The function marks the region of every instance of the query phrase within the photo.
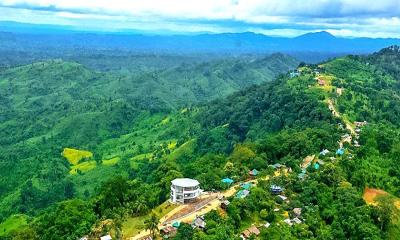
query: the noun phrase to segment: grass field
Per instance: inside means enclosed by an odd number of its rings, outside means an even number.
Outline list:
[[[65,148],[62,153],[62,157],[63,156],[68,160],[70,164],[75,165],[77,165],[81,159],[86,158],[90,158],[94,155],[92,153],[88,151],[80,150],[69,148]]]
[[[14,215],[5,220],[4,222],[0,224],[0,237],[8,235],[11,231],[22,228],[23,227],[27,225],[27,221],[28,217],[26,215],[18,214],[19,215]]]
[[[124,223],[122,227],[122,230],[124,237],[130,237],[134,236],[139,233],[139,232],[144,230],[145,226],[144,225],[144,221],[151,215],[149,214],[147,215],[136,217],[131,217],[127,219]],[[167,201],[160,205],[151,211],[159,218],[160,218],[170,212],[178,206],[176,205],[171,204]]]

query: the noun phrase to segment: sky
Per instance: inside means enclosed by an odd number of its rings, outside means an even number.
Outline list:
[[[96,30],[113,31],[136,30],[151,33],[188,33],[209,32],[213,33],[234,32],[252,32],[275,36],[294,37],[308,32],[327,31],[336,36],[347,37],[367,37],[400,38],[400,0],[0,0],[0,21],[13,21],[26,23],[41,24],[67,25],[82,30]]]

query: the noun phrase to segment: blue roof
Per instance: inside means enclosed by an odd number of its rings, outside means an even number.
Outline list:
[[[172,226],[176,228],[178,228],[180,226],[180,222],[176,221],[172,223]]]
[[[231,184],[235,181],[234,180],[229,178],[225,178],[221,180],[223,181],[221,182]]]
[[[250,193],[249,191],[244,189],[245,190],[239,190],[241,191],[237,192],[235,198],[244,198]]]
[[[249,190],[252,186],[252,184],[250,183],[243,183],[245,184],[241,184],[241,187],[244,189]]]
[[[320,167],[321,166],[317,163],[316,164],[315,162],[314,167],[317,171]]]
[[[258,175],[259,171],[255,169],[254,169],[250,171],[250,174],[254,176]]]
[[[337,150],[336,153],[338,155],[343,155],[344,154],[344,150],[345,149],[341,148]]]

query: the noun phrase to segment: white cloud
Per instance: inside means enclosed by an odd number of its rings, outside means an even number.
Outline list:
[[[184,31],[194,31],[194,29],[205,31],[244,31],[252,29],[259,29],[266,33],[278,34],[280,30],[283,35],[287,35],[319,29],[329,29],[338,34],[345,36],[365,34],[379,30],[381,36],[388,37],[400,31],[400,0],[378,0],[374,1],[356,0],[111,0],[0,0],[0,6],[11,8],[16,12],[23,8],[31,11],[32,21],[43,21],[33,16],[46,12],[50,16],[44,19],[50,18],[64,23],[75,24],[79,19],[84,20],[86,25],[97,24],[102,20],[109,21],[105,25],[114,26],[123,25],[123,28],[136,27],[139,22],[152,29],[161,28],[174,28],[185,27]],[[9,13],[8,17],[12,20],[20,17]],[[229,27],[223,24],[230,21]],[[268,23],[272,27],[265,27]]]

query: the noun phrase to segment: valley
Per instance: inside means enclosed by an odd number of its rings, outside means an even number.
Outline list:
[[[75,239],[87,236],[90,240],[109,234],[116,239],[141,239],[154,231],[148,227],[164,228],[180,222],[175,228],[176,238],[189,235],[196,239],[235,239],[251,230],[258,238],[315,239],[395,239],[399,232],[396,205],[400,190],[398,166],[400,123],[398,64],[400,54],[395,46],[367,56],[345,56],[317,64],[305,64],[283,54],[275,54],[255,59],[243,58],[210,59],[201,63],[195,62],[158,69],[115,71],[99,71],[78,63],[54,60],[4,69],[0,73],[0,97],[2,114],[0,124],[0,163],[7,170],[0,178],[0,215],[5,239],[38,238],[53,239]],[[184,177],[195,178],[207,193],[197,206],[173,205],[168,203],[171,180]],[[191,228],[192,221],[201,216],[207,225],[206,229]],[[273,185],[284,189],[279,195],[270,191]],[[221,182],[226,177],[236,182],[231,186]],[[244,198],[241,187],[251,182]],[[364,197],[375,190],[381,197]],[[219,207],[227,199],[229,206]],[[258,175],[248,175],[255,169]]]

